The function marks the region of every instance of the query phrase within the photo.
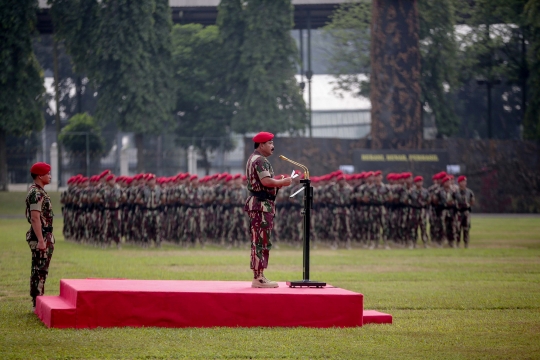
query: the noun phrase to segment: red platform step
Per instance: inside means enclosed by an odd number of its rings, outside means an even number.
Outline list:
[[[363,313],[363,325],[370,324],[392,324],[392,315],[380,312],[373,310],[364,310]]]
[[[363,294],[329,286],[322,288],[289,288],[283,283],[279,283],[280,287],[271,289],[251,289],[251,282],[215,281],[135,280],[89,279],[84,280],[74,279],[60,281],[60,296],[42,296],[37,298],[36,313],[46,326],[60,328],[130,327],[212,327],[216,326],[237,327],[279,326],[286,327],[304,326],[309,327],[354,327],[369,323],[392,323],[391,315],[363,310]]]

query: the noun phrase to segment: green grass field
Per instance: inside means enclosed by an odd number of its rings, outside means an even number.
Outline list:
[[[24,219],[2,218],[2,215],[19,214],[14,202],[25,198],[20,192],[18,196],[0,193],[0,323],[0,359],[31,359],[35,358],[82,359],[120,358],[131,359],[207,358],[246,359],[250,358],[271,359],[295,358],[353,359],[362,358],[397,359],[540,359],[540,218],[500,217],[477,217],[473,218],[472,243],[469,249],[366,250],[360,249],[333,251],[322,246],[312,252],[312,278],[364,294],[365,307],[391,313],[395,324],[342,329],[278,328],[222,328],[200,329],[127,328],[80,330],[47,329],[32,312],[28,289],[30,253],[23,237],[29,226]],[[223,250],[215,247],[188,250],[170,245],[157,249],[144,249],[125,245],[122,250],[97,248],[63,241],[57,230],[57,243],[47,284],[47,295],[58,295],[60,278],[119,277],[138,279],[179,279],[250,280],[248,249]],[[301,250],[282,246],[272,252],[268,277],[278,281],[301,278]],[[55,229],[62,228],[58,213]]]

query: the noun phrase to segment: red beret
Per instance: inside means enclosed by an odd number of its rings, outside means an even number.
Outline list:
[[[193,175],[190,177],[190,181],[192,181],[198,179],[198,176],[197,175]]]
[[[443,184],[450,180],[450,177],[446,176],[441,180],[441,184]]]
[[[404,173],[402,173],[401,176],[402,179],[407,179],[411,177],[412,177],[412,173],[408,172]]]
[[[256,143],[264,143],[273,139],[274,137],[275,136],[271,133],[267,132],[260,132],[253,137],[253,141]]]
[[[378,170],[376,171],[375,171],[373,175],[376,176],[382,175],[382,171]]]
[[[375,174],[371,171],[367,172],[366,172],[364,176],[367,178],[368,177],[370,177],[374,175]]]
[[[459,176],[457,182],[458,180],[458,184],[459,183],[463,181],[466,181],[467,179],[464,175],[460,175],[462,176]]]
[[[33,164],[30,170],[30,173],[35,174],[39,176],[41,176],[45,175],[49,173],[51,169],[51,167],[49,164],[42,162],[38,162],[34,164]]]
[[[115,176],[112,174],[111,174],[106,177],[106,181],[110,181],[110,180],[114,179]]]
[[[445,172],[441,172],[435,175],[438,176],[435,178],[440,180],[443,179],[446,175],[446,173]]]
[[[228,182],[230,181],[234,178],[233,177],[232,175],[227,175],[225,179],[227,183]]]
[[[106,176],[112,172],[109,170],[104,170],[99,176],[100,179]]]
[[[237,174],[235,175],[234,175],[233,179],[237,180],[235,179],[239,179],[243,176],[241,174]]]
[[[342,174],[338,174],[340,175],[337,175],[336,180],[339,181],[344,179],[344,176]]]
[[[423,181],[423,177],[421,176],[417,176],[414,178],[414,182],[418,182]]]
[[[394,173],[391,173],[387,174],[386,178],[388,179],[386,180],[393,180],[394,176]]]

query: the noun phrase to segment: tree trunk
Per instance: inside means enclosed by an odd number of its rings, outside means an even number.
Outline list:
[[[373,149],[420,149],[422,145],[423,129],[421,114],[421,103],[419,35],[419,24],[417,0],[373,0],[371,31],[371,76],[370,80],[371,88],[370,96],[372,105],[371,114],[372,127],[371,132]]]
[[[139,133],[135,134],[135,143],[137,150],[137,173],[143,173],[145,172],[144,159],[144,136],[142,133]]]
[[[60,142],[59,137],[61,130],[60,116],[59,83],[58,52],[58,44],[56,40],[54,40],[53,45],[53,57],[54,77],[55,99],[55,108],[56,106],[55,116],[56,134],[58,154],[58,179],[53,179],[52,182],[57,181],[59,187],[62,183],[61,178],[62,180],[62,147]]]
[[[7,163],[6,140],[6,131],[0,128],[0,191],[8,191],[8,182]]]

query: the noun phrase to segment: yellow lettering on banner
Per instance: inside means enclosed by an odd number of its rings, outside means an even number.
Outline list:
[[[361,160],[364,161],[385,161],[384,156],[385,155],[379,154],[362,154],[361,156]]]
[[[387,154],[386,156],[386,160],[389,161],[407,161],[407,155],[403,154]]]
[[[408,156],[410,161],[427,162],[439,162],[439,159],[437,154],[409,154],[409,156]]]

